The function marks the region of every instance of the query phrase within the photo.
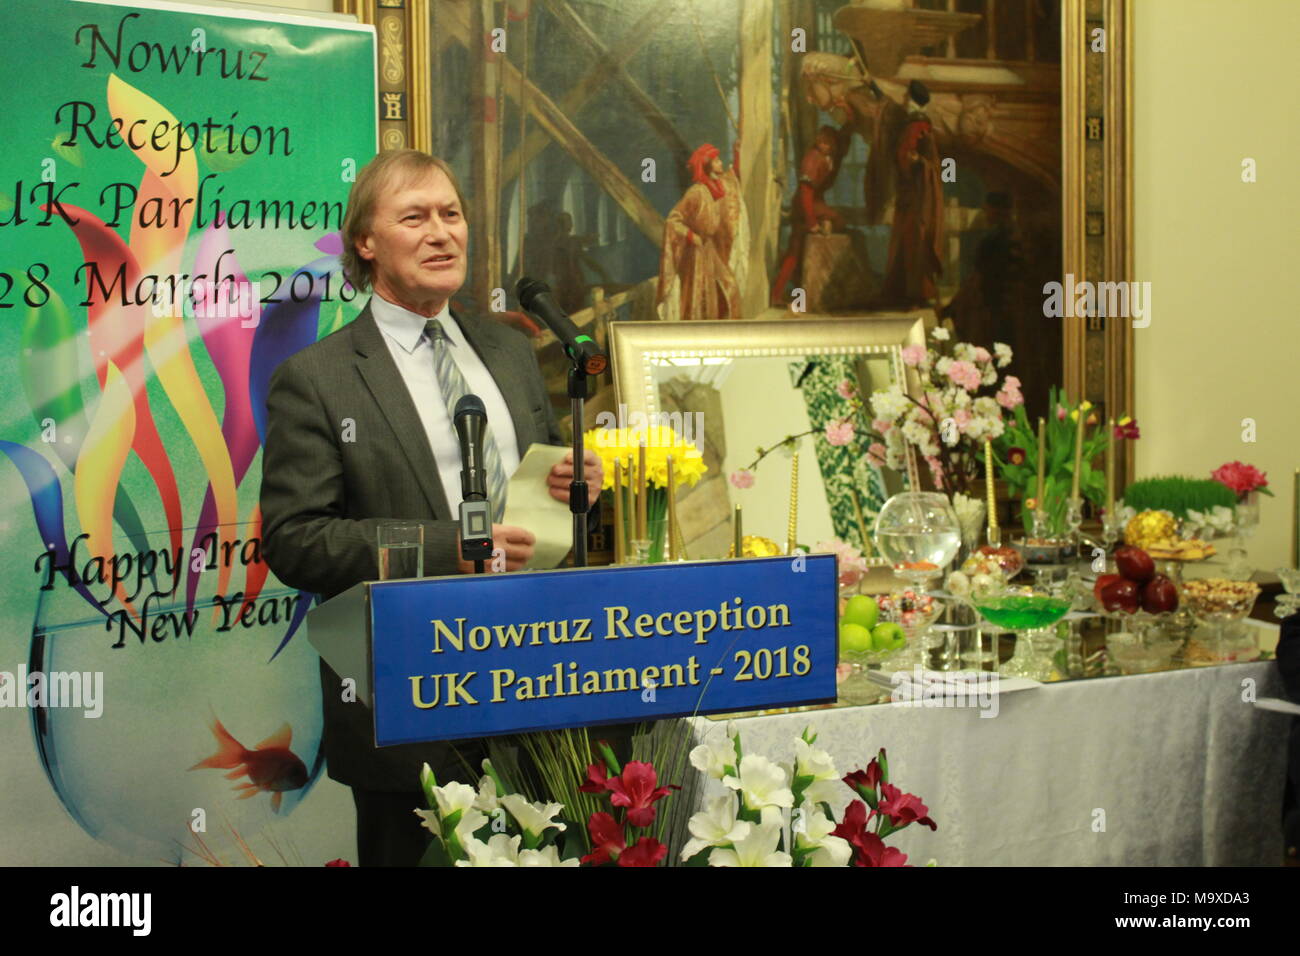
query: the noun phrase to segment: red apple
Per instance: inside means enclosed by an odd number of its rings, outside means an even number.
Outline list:
[[[1121,611],[1125,613],[1135,613],[1139,606],[1139,588],[1136,582],[1123,578],[1117,578],[1102,588],[1100,594],[1103,607],[1108,611]]]
[[[1102,590],[1112,582],[1121,579],[1121,575],[1115,574],[1102,574],[1097,577],[1094,587],[1094,596],[1098,604],[1102,604]]]
[[[1143,550],[1128,546],[1122,546],[1115,551],[1115,561],[1120,574],[1137,583],[1141,584],[1150,580],[1155,573],[1155,567],[1152,558]]]
[[[1179,601],[1177,590],[1172,581],[1167,576],[1156,574],[1143,588],[1141,596],[1141,605],[1143,610],[1149,613],[1156,614],[1175,611],[1178,607]]]

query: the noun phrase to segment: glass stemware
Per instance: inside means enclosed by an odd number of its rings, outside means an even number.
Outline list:
[[[930,582],[940,579],[962,546],[962,528],[948,496],[934,492],[904,492],[887,499],[878,514],[873,531],[878,553],[892,564],[895,575],[910,583],[914,590],[921,591]],[[936,599],[933,613],[916,635],[909,634],[909,646],[928,651],[929,625],[942,608]],[[959,666],[956,653],[944,653],[944,667]]]
[[[1031,633],[1049,631],[1071,610],[1071,600],[1051,589],[1035,586],[1019,586],[1010,588],[999,594],[972,597],[972,604],[981,617],[997,628],[1014,633],[1016,640],[1014,656],[998,669],[1005,676],[1022,676],[1037,680],[1046,680],[1051,676],[1052,663],[1050,658],[1045,661],[1036,653]]]

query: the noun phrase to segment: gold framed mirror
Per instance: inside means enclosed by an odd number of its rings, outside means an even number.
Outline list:
[[[896,384],[913,399],[920,395],[915,375],[901,360],[904,345],[924,345],[927,312],[865,318],[808,316],[796,323],[771,321],[613,322],[608,327],[618,411],[605,416],[619,427],[635,427],[640,423],[667,424],[702,450],[708,470],[698,486],[679,489],[677,511],[686,552],[693,560],[725,556],[732,541],[732,505],[741,505],[745,532],[788,543],[792,477],[797,460],[797,543],[810,547],[834,537],[858,546],[870,557],[869,531],[881,503],[890,495],[918,483],[917,462],[910,449],[904,451],[902,469],[868,465],[858,445],[834,445],[826,439],[825,425],[851,409],[851,390],[868,400],[872,392]],[[731,479],[744,470],[755,479],[745,488]]]

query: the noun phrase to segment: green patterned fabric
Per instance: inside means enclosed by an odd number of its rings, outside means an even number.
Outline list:
[[[825,427],[828,422],[842,418],[848,411],[849,403],[838,394],[837,387],[846,378],[862,391],[857,358],[849,356],[815,356],[810,359],[791,362],[789,368],[791,382],[804,394],[810,425],[818,431],[813,437],[819,466],[826,489],[833,525],[837,537],[858,547],[866,554],[872,554],[871,542],[863,540],[853,498],[855,491],[862,514],[862,522],[868,534],[887,496],[884,481],[879,469],[868,464],[865,455],[869,442],[860,437],[846,446],[832,446],[825,439]]]

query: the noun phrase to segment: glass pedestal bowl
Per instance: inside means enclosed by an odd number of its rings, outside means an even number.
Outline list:
[[[1013,587],[999,594],[975,596],[970,601],[982,618],[994,626],[1015,633],[1016,645],[1014,656],[999,668],[999,673],[1005,676],[1020,676],[1038,680],[1047,680],[1051,675],[1052,661],[1037,652],[1030,634],[1054,627],[1071,610],[1071,602],[1068,598],[1054,594],[1047,590],[1028,587]]]
[[[1253,582],[1214,578],[1206,578],[1184,582],[1182,596],[1190,611],[1209,633],[1195,635],[1189,643],[1186,653],[1187,663],[1201,666],[1226,662],[1255,660],[1259,654],[1257,634],[1248,626],[1239,626],[1239,622],[1250,615],[1260,591],[1259,585]]]

